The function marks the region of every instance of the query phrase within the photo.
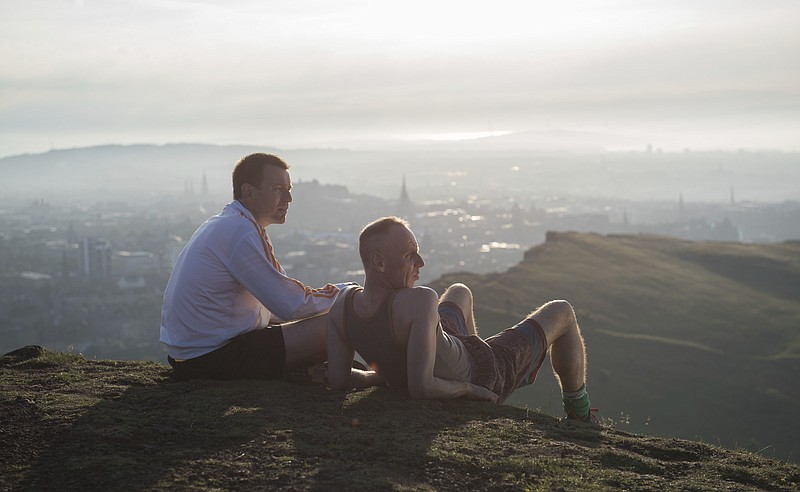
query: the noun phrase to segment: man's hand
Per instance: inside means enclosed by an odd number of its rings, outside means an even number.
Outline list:
[[[466,395],[468,399],[477,400],[491,401],[493,403],[497,403],[499,397],[495,393],[488,389],[481,386],[478,386],[470,383],[470,392]]]

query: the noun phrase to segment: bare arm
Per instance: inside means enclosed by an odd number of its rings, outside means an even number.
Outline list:
[[[436,352],[436,335],[439,328],[438,308],[438,297],[435,291],[425,288],[415,288],[404,292],[405,296],[400,300],[405,306],[394,306],[403,310],[401,316],[404,322],[410,322],[407,347],[408,387],[411,397],[417,399],[449,399],[463,397],[497,402],[497,395],[487,389],[468,382],[447,380],[436,377],[433,374]]]
[[[375,371],[363,371],[352,368],[354,356],[354,351],[341,334],[341,326],[345,295],[339,295],[328,317],[327,335],[328,379],[332,388],[341,389],[361,388],[386,384]]]

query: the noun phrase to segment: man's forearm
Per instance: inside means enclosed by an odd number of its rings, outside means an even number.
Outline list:
[[[467,382],[447,380],[435,377],[432,377],[424,383],[416,385],[409,384],[409,392],[413,399],[450,399],[457,398],[468,395],[471,389],[471,384]]]
[[[374,371],[364,371],[356,369],[351,369],[350,378],[350,386],[353,388],[364,388],[372,386],[381,386],[385,385],[385,381]]]
[[[468,382],[447,380],[435,377],[432,377],[427,383],[414,386],[409,385],[409,392],[413,399],[452,399],[461,397],[465,397],[470,399],[481,400],[496,402],[498,398],[496,394],[487,389]]]

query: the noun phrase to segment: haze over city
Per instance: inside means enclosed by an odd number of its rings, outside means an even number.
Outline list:
[[[8,0],[0,8],[0,101],[0,156],[105,144],[192,142],[196,143],[266,145],[280,148],[325,147],[371,149],[441,148],[451,143],[469,141],[484,148],[636,149],[772,149],[797,152],[800,133],[800,40],[800,4],[794,1],[577,1],[547,5],[520,1],[476,2],[455,1],[386,3],[361,0],[328,2],[192,1]]]
[[[796,461],[798,436],[781,424],[797,415],[800,398],[791,376],[798,366],[800,179],[800,6],[796,0],[616,0],[559,2],[418,0],[393,3],[358,0],[237,1],[205,0],[3,0],[0,11],[0,354],[30,345],[102,358],[166,362],[159,336],[164,290],[178,257],[197,227],[231,200],[231,171],[238,158],[253,152],[276,152],[290,164],[294,198],[285,224],[268,227],[274,251],[288,275],[312,287],[339,281],[365,281],[357,237],[365,224],[384,214],[409,218],[426,264],[418,283],[433,286],[448,279],[487,289],[476,297],[482,334],[495,333],[551,297],[573,301],[590,349],[589,383],[608,417],[632,432],[713,440]],[[510,403],[560,416],[558,387],[550,380]]]

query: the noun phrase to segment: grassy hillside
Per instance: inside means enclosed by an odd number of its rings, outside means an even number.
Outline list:
[[[383,388],[351,393],[333,391],[320,384],[298,386],[280,381],[173,382],[164,365],[147,362],[87,360],[77,356],[28,348],[0,359],[0,490],[263,490],[280,489],[303,490],[510,490],[796,490],[800,485],[800,468],[747,453],[674,438],[658,438],[560,420],[525,409],[466,401],[412,401],[399,392]]]
[[[476,318],[484,336],[492,334],[525,316],[529,310],[550,299],[565,298],[575,306],[588,347],[590,388],[594,405],[619,426],[634,431],[704,440],[733,447],[740,446],[791,461],[800,461],[800,430],[794,423],[800,413],[800,254],[800,242],[765,245],[695,242],[652,236],[606,236],[572,233],[549,233],[546,243],[528,251],[523,262],[506,272],[487,276],[465,274],[449,275],[432,286],[441,292],[444,286],[455,281],[467,283],[476,295]],[[536,386],[519,391],[510,403],[538,408],[557,416],[559,412],[557,387],[548,371],[542,372]]]

